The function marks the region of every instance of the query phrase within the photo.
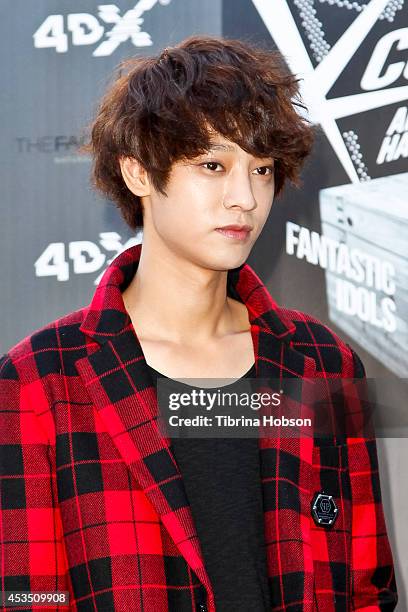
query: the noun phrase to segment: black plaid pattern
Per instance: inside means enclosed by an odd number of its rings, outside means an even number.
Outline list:
[[[107,269],[89,306],[53,322],[28,337],[0,359],[1,406],[2,523],[4,584],[12,588],[71,591],[71,610],[143,610],[147,612],[199,612],[203,603],[209,612],[216,612],[213,590],[207,574],[181,474],[177,472],[169,440],[160,436],[157,427],[157,401],[143,353],[123,303],[122,293],[135,275],[141,251],[141,244],[122,252]],[[314,609],[326,612],[364,608],[372,604],[380,610],[393,610],[397,601],[393,564],[382,507],[375,440],[341,441],[328,439],[322,445],[312,439],[259,437],[259,442],[268,576],[273,612],[310,612]],[[255,272],[246,264],[228,273],[228,294],[247,305],[254,344],[257,377],[279,379],[286,390],[285,382],[295,381],[291,399],[301,404],[310,379],[337,377],[364,377],[364,367],[356,353],[325,325],[305,313],[278,307]],[[341,513],[331,531],[314,524],[310,505],[315,492],[324,488],[334,496]],[[368,538],[365,531],[368,524],[372,532]]]

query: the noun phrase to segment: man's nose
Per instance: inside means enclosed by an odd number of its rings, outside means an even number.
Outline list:
[[[235,206],[247,210],[251,210],[256,207],[256,201],[254,196],[250,178],[247,173],[242,171],[233,173],[227,178],[223,203],[226,208],[230,208]]]

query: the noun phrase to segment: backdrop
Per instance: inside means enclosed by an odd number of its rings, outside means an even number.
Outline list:
[[[116,0],[116,4],[101,5],[97,0],[37,0],[28,12],[25,0],[1,0],[1,81],[0,102],[2,114],[0,147],[2,198],[0,255],[2,281],[0,353],[45,323],[88,303],[105,268],[121,250],[142,239],[142,234],[131,235],[112,203],[103,200],[89,187],[90,161],[75,150],[117,63],[134,54],[151,54],[194,33],[220,34],[280,48],[293,72],[302,78],[301,87],[311,120],[320,127],[314,153],[304,169],[302,189],[289,188],[274,203],[270,217],[248,261],[265,282],[276,301],[283,306],[297,308],[320,318],[355,348],[363,360],[368,376],[384,382],[384,411],[406,417],[408,364],[408,251],[406,233],[408,218],[408,8],[405,0],[147,0]],[[397,419],[392,435],[378,439],[385,511],[395,557],[401,612],[408,609],[405,591],[408,575],[407,487],[401,486],[408,453]]]

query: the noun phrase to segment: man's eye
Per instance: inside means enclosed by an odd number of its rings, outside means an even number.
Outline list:
[[[210,167],[207,169],[211,170],[215,170],[215,168],[213,167],[220,166],[222,165],[217,162],[205,162],[205,163],[201,165]]]
[[[272,166],[262,166],[264,167],[260,167],[256,168],[257,172],[258,170],[263,171],[270,171],[268,172],[263,172],[257,174],[260,174],[261,176],[265,176],[269,174],[269,175],[274,173],[274,167]]]

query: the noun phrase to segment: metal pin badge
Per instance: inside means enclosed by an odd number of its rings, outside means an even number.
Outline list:
[[[317,526],[326,527],[332,527],[338,516],[338,508],[332,496],[321,492],[316,492],[313,498],[311,506],[313,518]]]

